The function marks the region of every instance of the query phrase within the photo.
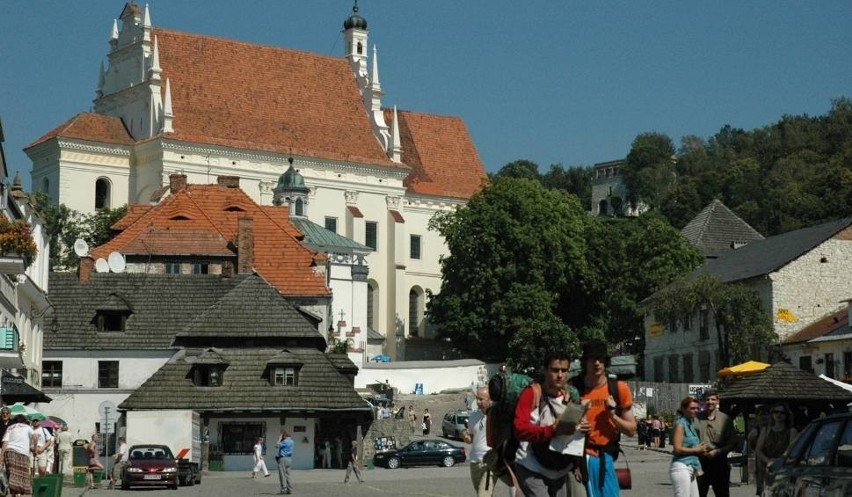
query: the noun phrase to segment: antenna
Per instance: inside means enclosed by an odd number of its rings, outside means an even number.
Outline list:
[[[75,254],[79,257],[84,257],[88,255],[89,249],[88,243],[82,239],[77,239],[74,243],[73,247]]]
[[[109,255],[107,260],[109,269],[110,270],[115,273],[121,273],[125,270],[126,266],[125,260],[121,253],[113,251]]]
[[[105,273],[109,272],[109,266],[108,261],[102,258],[98,258],[95,263],[95,268],[96,272],[101,273]]]

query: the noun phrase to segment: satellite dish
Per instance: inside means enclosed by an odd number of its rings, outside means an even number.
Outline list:
[[[115,251],[110,253],[107,260],[109,268],[112,272],[117,273],[122,273],[125,269],[126,265],[125,260],[121,253]]]
[[[96,272],[101,273],[105,273],[109,272],[109,266],[108,261],[102,258],[98,258],[95,263],[95,268]]]
[[[88,243],[82,239],[77,239],[74,243],[73,247],[75,254],[79,257],[84,257],[88,255],[89,249]]]

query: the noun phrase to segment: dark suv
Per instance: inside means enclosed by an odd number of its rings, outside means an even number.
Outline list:
[[[852,495],[852,413],[843,413],[813,420],[803,431],[783,456],[771,463],[767,471],[766,480],[767,494],[773,497],[786,497],[810,495],[825,497],[847,497]]]

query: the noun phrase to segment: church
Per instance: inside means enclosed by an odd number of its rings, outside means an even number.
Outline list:
[[[284,204],[294,213],[371,249],[366,258],[369,271],[365,306],[350,315],[326,316],[329,326],[354,338],[354,346],[382,341],[381,350],[395,360],[421,358],[435,334],[425,319],[426,293],[440,290],[440,258],[446,249],[442,236],[427,228],[432,215],[461,206],[487,181],[484,167],[463,119],[384,106],[377,51],[369,46],[367,20],[359,14],[357,4],[343,24],[344,55],[336,57],[154,27],[150,8],[127,3],[113,24],[106,58],[99,71],[92,112],[77,113],[24,149],[32,162],[32,186],[68,207],[88,214],[102,208],[156,203],[169,188],[170,175],[184,175],[190,184],[214,184],[219,176],[238,176],[241,188],[259,205]],[[282,194],[279,178],[292,167],[302,183]]]

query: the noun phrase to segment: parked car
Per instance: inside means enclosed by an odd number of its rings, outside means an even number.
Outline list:
[[[374,362],[380,363],[384,363],[391,362],[391,358],[389,355],[385,354],[380,354],[371,358],[370,360]]]
[[[467,427],[470,415],[470,411],[460,410],[459,410],[446,413],[442,421],[442,435],[447,438],[452,437],[452,438],[461,439],[461,434]]]
[[[375,465],[385,467],[389,469],[394,469],[404,466],[417,466],[440,465],[446,467],[451,467],[466,460],[465,449],[437,439],[426,439],[412,442],[400,449],[376,453],[373,460]]]
[[[852,413],[845,413],[816,419],[809,424],[791,445],[785,454],[771,463],[766,474],[766,494],[774,497],[786,497],[810,495],[825,497],[847,497],[852,495]]]
[[[173,489],[178,489],[178,467],[174,456],[167,445],[135,445],[129,448],[129,458],[121,476],[121,483],[122,489],[127,490],[134,486],[166,486]]]

